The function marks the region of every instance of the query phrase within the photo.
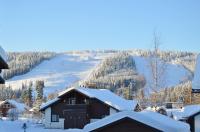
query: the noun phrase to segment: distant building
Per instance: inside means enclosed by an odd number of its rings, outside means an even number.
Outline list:
[[[165,102],[165,108],[168,109],[178,109],[183,108],[183,102]]]
[[[16,102],[15,100],[6,100],[4,101],[0,101],[0,115],[3,117],[8,117],[8,114],[9,110],[14,109],[15,109],[15,111],[19,114],[23,113],[27,108],[23,103]]]
[[[139,106],[136,101],[132,100],[127,100],[120,97],[116,95],[110,91],[105,89],[94,89],[79,87],[77,88],[70,88],[65,91],[59,95],[59,97],[46,103],[46,104],[42,105],[40,110],[44,113],[44,124],[46,128],[60,128],[64,129],[73,128],[82,128],[87,124],[101,119],[105,117],[121,111],[127,110],[134,111],[139,111]]]

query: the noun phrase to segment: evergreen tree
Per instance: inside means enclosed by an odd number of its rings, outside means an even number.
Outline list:
[[[27,94],[28,101],[27,99],[27,105],[30,107],[32,107],[33,101],[32,92],[32,88],[33,84],[31,80],[29,83]]]
[[[36,84],[36,91],[37,95],[35,105],[35,106],[38,111],[42,103],[43,99],[43,95],[44,81],[40,80],[37,80],[35,86]]]

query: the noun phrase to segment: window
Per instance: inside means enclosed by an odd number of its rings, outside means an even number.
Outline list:
[[[52,122],[59,122],[59,115],[52,115]]]
[[[8,104],[6,104],[6,108],[10,108],[10,105]]]
[[[75,105],[76,103],[76,98],[69,98],[69,104]]]
[[[5,104],[1,107],[6,108],[10,108],[10,104]]]

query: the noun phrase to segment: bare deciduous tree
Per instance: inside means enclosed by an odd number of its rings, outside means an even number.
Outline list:
[[[161,44],[160,39],[160,37],[156,34],[158,33],[154,32],[153,40],[154,50],[151,52],[149,60],[149,64],[150,70],[152,81],[149,86],[149,92],[153,92],[157,93],[158,92],[160,88],[164,87],[165,81],[165,77],[166,65],[167,67],[166,63],[159,58],[159,52],[160,52],[159,48]]]

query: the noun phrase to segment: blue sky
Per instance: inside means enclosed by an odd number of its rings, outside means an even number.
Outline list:
[[[0,0],[0,44],[6,51],[41,51],[45,50],[54,51],[79,50],[90,49],[88,50],[107,49],[132,49],[136,48],[143,49],[148,49],[152,48],[152,43],[153,33],[155,29],[160,33],[162,45],[160,46],[164,50],[174,50],[193,51],[197,52],[200,51],[200,0]]]

